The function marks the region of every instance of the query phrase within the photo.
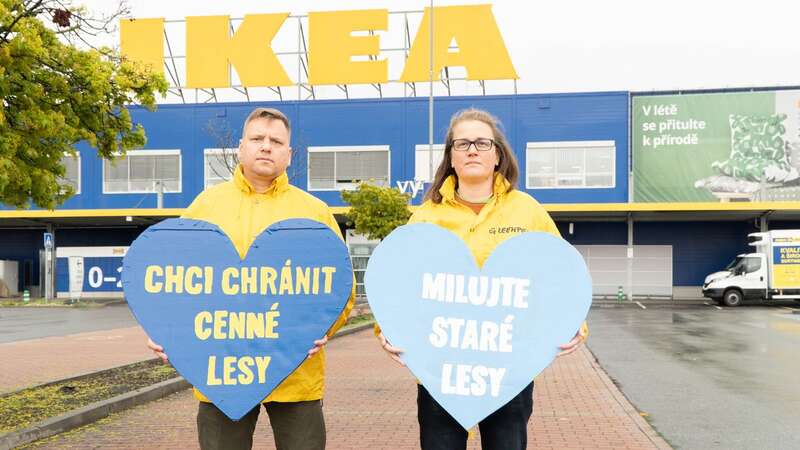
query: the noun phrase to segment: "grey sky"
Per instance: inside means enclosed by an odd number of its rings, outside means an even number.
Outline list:
[[[534,93],[630,90],[640,91],[732,87],[800,85],[800,37],[799,33],[800,2],[771,0],[718,2],[697,0],[644,1],[624,0],[602,2],[587,0],[533,1],[498,0],[490,3],[518,75],[517,90],[521,93]],[[288,12],[294,15],[306,14],[310,11],[386,8],[391,11],[422,10],[430,2],[387,0],[361,1],[247,1],[129,0],[134,18],[182,19],[189,15],[228,15],[241,18],[244,14]],[[296,47],[296,20],[289,19],[272,47]],[[401,16],[396,16],[382,35],[382,48],[402,39]],[[499,81],[487,83],[487,93],[512,93],[513,83]],[[477,83],[454,83],[453,94],[473,94],[481,92]],[[402,57],[385,55],[389,58],[390,78],[396,78],[402,68]],[[179,25],[167,30],[182,55],[182,30]],[[465,0],[434,1],[435,6],[487,3]],[[83,2],[91,8],[107,8],[109,1],[92,0]],[[334,88],[321,88],[328,99],[343,96]],[[286,70],[294,80],[297,64],[285,61]],[[410,18],[412,38],[418,26],[419,14]],[[361,96],[373,96],[369,88],[361,87]],[[402,95],[402,85],[397,85],[391,95]],[[426,87],[420,86],[419,94],[427,95]],[[437,86],[435,92],[442,95],[444,86]]]

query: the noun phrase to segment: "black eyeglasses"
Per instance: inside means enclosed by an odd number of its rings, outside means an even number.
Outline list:
[[[452,142],[452,149],[461,152],[465,152],[469,150],[470,146],[474,145],[477,151],[482,152],[488,151],[492,149],[495,144],[494,139],[484,138],[479,138],[473,141],[466,139],[454,139]]]

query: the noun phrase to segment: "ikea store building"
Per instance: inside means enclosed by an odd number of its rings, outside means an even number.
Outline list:
[[[113,164],[99,158],[89,145],[77,144],[77,157],[64,156],[68,179],[77,193],[55,210],[0,208],[0,275],[7,296],[29,290],[32,296],[121,296],[120,271],[126,248],[145,228],[166,218],[178,216],[204,188],[230,178],[228,149],[237,146],[244,118],[256,107],[273,107],[282,111],[291,119],[294,156],[289,172],[291,182],[330,205],[346,234],[360,282],[373,243],[347,230],[341,191],[354,188],[360,180],[369,180],[410,193],[412,205],[418,205],[441,157],[442,141],[451,115],[464,108],[484,108],[500,119],[522,169],[518,188],[535,197],[553,216],[564,238],[579,249],[589,264],[596,296],[615,296],[620,286],[635,297],[699,297],[704,277],[748,250],[747,234],[761,230],[800,227],[800,90],[762,89],[646,93],[626,92],[435,96],[433,120],[434,146],[429,146],[428,97],[414,97],[162,104],[153,112],[132,106],[132,119],[146,128],[147,145]]]

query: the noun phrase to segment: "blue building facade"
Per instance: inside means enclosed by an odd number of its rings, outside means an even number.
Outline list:
[[[629,197],[631,93],[625,92],[453,97],[435,98],[434,144],[441,144],[453,113],[471,107],[487,110],[499,118],[521,166],[519,187],[549,208],[565,238],[575,245],[604,246],[649,245],[671,246],[672,284],[676,286],[699,286],[707,273],[718,269],[738,253],[747,252],[746,234],[758,230],[751,217],[708,222],[691,218],[679,220],[664,214],[647,215],[658,208],[635,208]],[[131,108],[133,120],[146,128],[147,144],[135,155],[157,154],[177,160],[179,179],[163,189],[163,211],[155,219],[177,215],[203,190],[209,179],[208,152],[237,146],[243,121],[255,107],[273,107],[285,112],[292,124],[293,163],[289,170],[291,182],[332,206],[337,213],[343,213],[341,192],[355,176],[336,168],[337,152],[351,152],[343,161],[359,152],[378,152],[352,167],[372,167],[385,184],[397,187],[421,186],[429,173],[420,174],[420,156],[428,157],[428,102],[426,98],[161,105],[154,113],[138,107]],[[78,220],[57,226],[57,246],[127,246],[149,223],[119,219],[133,215],[154,215],[158,197],[153,187],[121,189],[109,181],[111,171],[135,170],[114,168],[96,156],[95,150],[84,144],[79,145],[79,192],[52,213],[30,209],[30,217],[0,205],[0,258],[20,262],[20,288],[38,284],[43,229],[49,218],[73,211]],[[572,159],[561,160],[556,149],[568,149]],[[412,199],[413,206],[420,203],[424,192],[421,188]],[[631,214],[645,214],[645,219],[631,224]],[[794,222],[774,222],[776,228],[796,226]],[[119,220],[96,220],[92,217],[115,217]],[[330,170],[333,175],[318,174]]]
[[[388,146],[390,185],[415,179],[415,148],[428,142],[428,104],[425,98],[305,101],[297,102],[161,105],[154,113],[138,107],[131,108],[133,121],[145,127],[148,142],[142,150],[179,150],[181,170],[180,192],[165,192],[163,207],[168,208],[185,208],[204,188],[204,150],[237,145],[242,124],[249,113],[257,106],[277,108],[287,115],[292,125],[292,144],[295,154],[293,162],[301,166],[300,170],[291,171],[292,183],[310,192],[331,206],[345,206],[338,191],[309,189],[307,148],[312,147]],[[534,142],[591,141],[612,141],[615,146],[614,186],[602,188],[562,189],[526,189],[523,179],[520,187],[544,203],[625,203],[628,195],[628,92],[468,97],[448,97],[435,99],[434,140],[441,144],[452,114],[460,110],[472,107],[488,110],[501,121],[524,174],[527,143]],[[80,154],[80,193],[67,200],[59,209],[119,209],[156,207],[156,193],[104,193],[104,163],[90,146],[82,144],[77,146]],[[233,138],[221,143],[223,132],[230,132]],[[417,205],[421,199],[420,194],[412,202]]]

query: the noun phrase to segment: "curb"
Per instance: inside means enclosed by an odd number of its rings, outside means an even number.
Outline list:
[[[64,432],[96,421],[106,417],[111,414],[158,399],[190,387],[188,382],[181,377],[178,377],[107,399],[41,422],[30,427],[0,436],[0,450],[7,450]]]
[[[357,325],[351,327],[347,327],[339,330],[337,332],[331,339],[335,339],[336,338],[345,336],[359,332],[368,329],[373,328],[375,322],[376,321],[372,320],[365,323]]]
[[[61,383],[77,381],[94,376],[99,376],[112,371],[116,369],[146,362],[151,362],[160,361],[160,358],[154,357],[155,358],[146,359],[123,365],[111,367],[90,372],[80,374],[57,380],[51,381],[36,385],[25,387],[11,391],[0,393],[0,398],[6,397],[25,390],[30,389],[42,388]]]
[[[172,394],[191,387],[189,383],[182,377],[178,377],[94,403],[79,409],[71,411],[59,416],[45,420],[27,428],[0,435],[0,450],[9,450],[15,447],[24,445],[95,422],[112,414],[165,397]],[[368,322],[339,330],[331,339],[350,335],[373,327],[374,321]],[[83,378],[115,369],[110,368],[95,372],[87,373],[64,379],[45,383],[38,386],[45,386],[61,382]]]
[[[118,305],[127,304],[127,301],[124,299],[117,299],[119,300],[114,300],[107,302],[103,303],[103,306],[114,306]]]
[[[54,309],[79,308],[101,308],[126,304],[128,303],[124,300],[114,300],[106,302],[98,302],[84,301],[77,304],[47,304],[39,306],[25,305],[6,305],[0,304],[0,310],[7,308],[26,308],[37,309],[41,308]]]
[[[636,426],[658,450],[670,450],[674,448],[656,431],[652,425],[645,420],[639,412],[625,395],[620,388],[616,386],[609,376],[602,367],[596,357],[587,346],[584,346],[592,368],[598,375],[615,401],[620,405],[628,417],[633,421]]]

